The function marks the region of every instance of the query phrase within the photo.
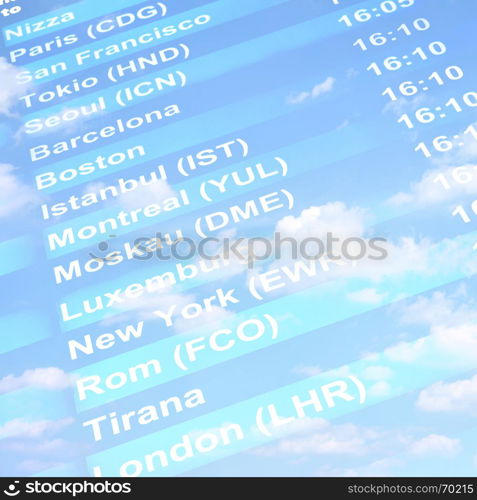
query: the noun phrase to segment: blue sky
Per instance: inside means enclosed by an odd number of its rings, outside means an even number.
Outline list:
[[[477,191],[474,168],[477,146],[466,128],[477,121],[473,107],[465,107],[410,130],[396,120],[423,107],[436,108],[477,89],[471,24],[477,8],[472,0],[416,0],[413,5],[349,27],[337,19],[360,8],[374,9],[380,2],[345,0],[337,7],[329,0],[272,0],[260,2],[200,1],[164,2],[168,10],[165,19],[146,19],[104,35],[92,44],[85,34],[89,24],[154,2],[114,1],[102,12],[90,10],[88,0],[78,3],[42,1],[23,5],[23,14],[2,20],[2,26],[58,9],[77,9],[80,21],[2,49],[0,64],[8,82],[0,93],[1,180],[0,219],[1,291],[0,450],[2,475],[90,475],[98,464],[109,475],[118,475],[121,463],[175,442],[183,433],[215,428],[236,418],[248,435],[237,445],[150,473],[164,475],[223,476],[474,475],[477,469],[476,416],[477,380],[474,243],[477,239],[475,220],[465,223],[451,212],[460,204],[470,213]],[[102,252],[101,240],[113,251],[140,237],[180,230],[192,236],[196,219],[275,192],[284,200],[283,188],[294,197],[292,204],[240,223],[232,223],[214,236],[269,237],[276,231],[299,240],[332,231],[341,236],[384,237],[389,241],[389,257],[381,262],[366,261],[331,268],[266,294],[260,302],[249,291],[265,272],[283,276],[283,267],[295,265],[289,258],[258,263],[252,271],[236,264],[76,320],[62,321],[60,303],[77,309],[82,301],[172,270],[177,262],[129,261],[55,285],[53,267],[78,259],[82,264]],[[291,393],[354,374],[364,381],[367,400],[308,417],[272,439],[258,439],[251,417],[253,408],[271,401],[285,408]],[[268,314],[279,321],[279,337],[240,344],[226,352],[206,352],[188,374],[171,362],[175,346]],[[174,195],[182,188],[190,194],[191,204],[139,224],[79,242],[58,251],[48,249],[48,234],[69,227],[78,228]],[[115,435],[106,430],[100,442],[81,423],[110,412],[125,413],[200,388],[206,403]],[[110,372],[155,356],[161,357],[167,374],[82,403],[75,394],[73,378]],[[211,23],[78,68],[73,63],[75,54],[90,47],[110,44],[200,13],[211,15]],[[34,162],[28,149],[52,144],[175,104],[180,114]],[[43,221],[40,205],[50,206],[150,172],[159,165],[166,167],[167,181]],[[35,176],[50,171],[58,172],[139,144],[144,145],[145,156],[38,191]],[[277,157],[286,161],[287,173],[229,189],[209,203],[199,197],[201,183],[260,164],[270,171],[277,168]],[[97,336],[143,322],[142,337],[71,361],[67,341]],[[110,65],[183,43],[191,52],[174,60],[112,82],[107,77]],[[233,290],[239,301],[224,309],[216,307],[194,320],[177,317],[169,328],[152,310],[200,302],[221,290]],[[113,100],[119,88],[178,71],[187,76],[184,88],[167,88],[121,107]],[[108,109],[32,134],[25,133],[24,122],[80,108],[103,96]],[[404,56],[435,41],[445,42],[446,53],[422,60],[413,55],[411,65],[376,76],[365,68],[390,56]],[[232,156],[183,175],[176,169],[179,157],[235,140]],[[20,97],[93,76],[99,83],[87,91],[25,108]],[[424,17],[431,27],[363,51],[352,43],[376,33],[389,33]],[[9,53],[17,47],[29,48],[75,32],[78,42],[42,55],[21,57],[12,66]],[[24,85],[15,83],[18,72],[36,69],[69,60],[68,71]],[[430,160],[413,149],[441,135],[458,138],[449,153],[434,152]],[[407,81],[420,88],[415,95],[392,101],[381,92]],[[462,79],[446,79],[446,67],[462,68]],[[445,190],[433,180],[440,174],[451,180],[452,188]],[[454,181],[458,167],[467,174],[465,182]],[[428,78],[435,72],[443,77],[443,86]],[[246,156],[237,139],[247,143]]]

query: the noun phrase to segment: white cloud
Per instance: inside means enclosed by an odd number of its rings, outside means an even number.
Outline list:
[[[417,325],[421,324],[430,326],[443,325],[447,325],[452,326],[461,323],[473,322],[477,320],[477,310],[473,303],[462,302],[466,294],[465,290],[459,289],[456,294],[451,295],[440,292],[435,292],[428,296],[421,296],[410,302],[406,303],[404,307],[400,308],[401,318],[401,322],[406,325],[413,324]]]
[[[357,476],[368,475],[380,475],[379,471],[383,472],[390,465],[400,465],[398,461],[389,455],[405,454],[409,453],[416,456],[424,456],[434,454],[446,457],[455,456],[461,449],[460,441],[443,435],[431,434],[422,437],[414,436],[407,430],[386,429],[361,426],[350,423],[339,424],[319,419],[305,419],[291,430],[294,434],[282,437],[278,442],[251,450],[252,454],[264,457],[285,457],[291,459],[297,457],[305,459],[315,456],[366,457],[375,458],[372,463],[363,467],[353,468],[332,469],[328,466],[319,470],[317,475],[353,475]]]
[[[18,465],[18,469],[27,473],[30,475],[39,472],[43,470],[61,466],[66,465],[62,462],[41,460],[33,459],[22,460]]]
[[[196,329],[200,328],[205,325],[228,320],[234,316],[234,313],[219,306],[213,305],[205,312],[198,317],[193,319],[186,319],[182,317],[178,317],[175,321],[174,326],[176,332],[181,333],[190,331],[192,332]]]
[[[83,196],[86,195],[95,194],[99,194],[99,192],[103,189],[107,187],[107,184],[101,181],[97,181],[86,184],[86,185],[83,192]]]
[[[348,207],[345,203],[337,201],[320,206],[311,206],[295,216],[291,214],[279,220],[275,227],[275,233],[280,233],[281,239],[294,238],[298,245],[308,238],[320,239],[322,243],[321,247],[315,242],[307,242],[306,252],[317,254],[321,249],[325,254],[319,261],[318,272],[315,281],[346,280],[361,278],[368,280],[372,284],[385,282],[388,290],[392,290],[388,280],[395,279],[403,280],[408,276],[432,276],[442,273],[442,268],[449,272],[456,271],[471,274],[477,272],[472,246],[465,241],[447,238],[435,243],[426,237],[418,239],[408,236],[403,236],[396,239],[374,242],[375,248],[371,246],[370,240],[374,235],[366,229],[372,225],[372,214],[366,209],[359,207]],[[288,242],[281,245],[282,257],[271,263],[258,264],[253,271],[257,274],[279,268],[285,265],[292,265],[296,262],[291,253],[292,245]],[[368,249],[363,258],[354,260],[344,258],[343,243],[347,238],[360,238],[367,243]],[[377,287],[368,286],[366,292],[358,293],[349,292],[348,299],[376,304],[387,298]],[[342,255],[341,259],[329,259],[326,254],[328,233],[337,239],[332,246],[334,254]],[[346,243],[346,250],[351,255],[358,255],[357,246],[364,248],[362,244],[354,240]],[[301,288],[301,283],[290,284],[288,290]],[[284,292],[279,290],[276,295]],[[371,290],[375,287],[376,293]]]
[[[384,355],[392,361],[396,361],[406,363],[420,363],[433,366],[441,364],[445,362],[448,367],[452,367],[459,368],[463,370],[472,368],[477,361],[477,325],[473,324],[464,324],[466,325],[446,326],[435,326],[431,328],[429,336],[422,337],[412,342],[401,342],[384,350]]]
[[[463,144],[463,146],[455,147],[447,153],[438,157],[434,162],[439,165],[451,166],[469,164],[469,163],[473,165],[477,162],[477,142],[471,134],[465,134],[464,132],[467,126],[459,132],[460,140]],[[472,124],[477,129],[477,121]]]
[[[352,424],[333,425],[322,419],[314,419],[312,426],[312,432],[310,432],[309,425],[306,431],[290,437],[283,438],[275,445],[268,446],[255,450],[254,454],[262,456],[299,455],[360,455],[365,454],[367,449],[366,442],[373,434],[360,429]]]
[[[37,204],[39,199],[36,191],[22,182],[15,174],[15,168],[9,164],[0,164],[0,184],[1,188],[0,197],[0,217],[5,217],[17,212],[20,210],[29,206],[33,206]]]
[[[82,128],[86,126],[87,122],[106,114],[105,111],[98,108],[95,102],[94,106],[86,105],[79,107],[64,107],[51,115],[46,109],[43,119],[48,120],[51,116],[60,117],[61,121],[59,124],[53,127],[48,127],[44,126],[41,130],[36,131],[32,134],[31,132],[27,132],[28,129],[23,125],[18,129],[15,138],[19,143],[23,137],[41,137],[47,135],[52,135],[60,133],[71,134],[76,132],[80,132]],[[63,119],[64,114],[71,119]]]
[[[364,209],[357,207],[348,207],[342,202],[331,202],[321,206],[312,206],[304,210],[297,216],[290,215],[283,218],[277,223],[275,231],[280,233],[284,237],[291,236],[299,240],[301,240],[312,237],[324,239],[326,242],[326,233],[333,233],[333,236],[344,238],[352,236],[361,236],[364,232],[367,213]]]
[[[394,114],[398,117],[404,113],[410,113],[423,105],[427,101],[427,97],[423,94],[421,94],[411,99],[402,97],[397,99],[398,100],[388,102],[383,109],[384,113],[390,112]]]
[[[327,466],[322,467],[314,474],[319,477],[388,477],[396,475],[394,469],[402,465],[402,462],[394,458],[389,458],[387,457],[382,459],[376,460],[371,463],[361,467],[353,468],[348,468],[344,467],[340,468]]]
[[[388,367],[380,365],[371,365],[364,369],[362,376],[365,380],[374,382],[374,384],[370,385],[367,390],[368,397],[382,398],[388,396],[391,392],[391,386],[388,380],[392,378],[394,371]]]
[[[369,388],[367,392],[370,397],[380,398],[385,397],[391,394],[391,389],[392,391],[391,385],[386,381],[378,381],[370,387]]]
[[[26,370],[21,376],[16,376],[11,374],[0,379],[0,394],[28,387],[50,390],[62,390],[70,386],[72,382],[70,375],[69,375],[62,370],[56,367],[49,367],[47,368],[41,368]]]
[[[416,363],[433,366],[442,364],[445,360],[446,366],[450,367],[454,366],[463,370],[473,368],[477,360],[477,325],[471,323],[462,325],[448,326],[432,326],[430,330],[430,335],[418,339],[412,342],[400,342],[384,350],[384,354],[389,360],[405,363]]]
[[[156,203],[160,203],[167,199],[176,197],[177,193],[172,188],[166,181],[161,179],[157,182],[147,185],[142,185],[133,191],[122,194],[118,199],[122,207],[130,210]]]
[[[383,302],[387,296],[387,293],[380,294],[376,289],[372,288],[366,288],[356,292],[348,293],[347,298],[352,301],[362,303],[374,305],[378,305]]]
[[[122,193],[116,198],[112,198],[106,201],[106,205],[117,205],[126,210],[132,210],[152,204],[160,204],[169,199],[178,197],[178,193],[169,185],[167,181],[162,178],[157,181],[146,185],[140,185],[134,190]],[[90,194],[94,194],[98,195],[100,191],[108,186],[103,182],[99,181],[87,184],[84,191],[83,195]]]
[[[153,312],[159,310],[166,312],[171,307],[176,305],[175,313],[187,305],[195,301],[195,296],[191,294],[172,293],[173,286],[166,286],[151,293],[148,293],[136,298],[128,298],[124,296],[127,300],[123,303],[115,307],[119,312],[123,312],[126,316],[122,315],[122,320],[129,316],[146,320],[159,318]],[[106,323],[110,322],[110,319],[106,318]]]
[[[419,181],[411,183],[410,188],[408,192],[399,192],[387,200],[388,204],[394,206],[409,206],[415,208],[432,205],[458,199],[471,194],[477,194],[477,172],[474,165],[461,165],[457,171],[455,166],[448,166],[427,170],[423,175]],[[444,176],[450,185],[450,189],[445,189],[440,181],[434,182],[438,175]],[[459,183],[454,180],[454,176],[458,179],[469,179],[464,183]]]
[[[417,208],[454,200],[477,193],[476,165],[477,161],[477,141],[463,130],[459,133],[464,146],[452,148],[450,152],[440,155],[432,160],[436,168],[427,170],[417,182],[411,183],[408,190],[399,192],[388,199],[387,203],[394,206],[404,206],[412,208]],[[433,182],[439,174],[445,176],[450,185],[450,189],[444,189],[440,181]],[[477,128],[477,122],[472,125]]]
[[[393,371],[389,367],[385,366],[380,366],[376,365],[374,366],[370,366],[365,369],[363,373],[364,378],[368,380],[377,380],[375,381],[385,380],[389,379],[393,374]]]
[[[433,293],[430,298],[420,297],[396,310],[401,311],[403,323],[409,325],[424,325],[429,329],[427,335],[410,342],[402,341],[385,349],[384,354],[389,360],[405,363],[418,363],[424,366],[440,366],[443,362],[449,368],[463,370],[475,368],[477,361],[477,329],[475,305],[470,299],[467,303],[457,302],[457,298],[462,297],[464,288],[460,287],[454,295],[444,295],[440,293]]]
[[[407,363],[411,363],[414,362],[421,357],[427,352],[427,339],[424,337],[412,342],[400,342],[390,347],[385,349],[384,353],[391,361],[395,361]]]
[[[344,378],[349,377],[353,373],[351,369],[350,365],[341,365],[343,366],[329,370],[327,370],[327,374],[332,377],[340,378]]]
[[[431,274],[439,270],[436,259],[445,257],[437,252],[431,257],[433,246],[431,242],[426,239],[416,240],[411,237],[403,237],[396,241],[379,242],[380,247],[386,250],[387,256],[379,260],[373,260],[366,257],[353,261],[342,259],[341,263],[349,263],[345,266],[333,266],[330,276],[346,279],[361,278],[368,280],[373,283],[379,283],[387,279],[397,278],[402,279],[407,273]],[[354,301],[368,299],[370,304],[372,299],[386,300],[384,293],[373,298],[372,292],[354,295],[350,291],[351,295],[346,298]],[[378,256],[376,251],[368,250],[368,255]],[[355,252],[348,247],[349,252]],[[446,250],[445,256],[449,252]]]
[[[102,323],[106,326],[120,322],[135,320],[139,319],[144,320],[159,320],[163,326],[167,324],[162,317],[153,312],[160,311],[167,317],[170,312],[172,315],[172,323],[171,330],[177,333],[181,333],[191,332],[205,325],[227,320],[233,317],[234,313],[229,310],[216,305],[212,305],[207,308],[203,307],[202,312],[197,316],[193,318],[184,318],[181,314],[182,309],[188,305],[196,303],[200,304],[201,300],[194,294],[177,293],[172,292],[173,286],[168,286],[151,293],[145,294],[137,298],[132,299],[128,298],[123,304],[117,306],[117,310],[119,314],[112,317],[105,318]]]
[[[293,372],[297,374],[304,375],[308,377],[311,377],[319,374],[322,373],[322,369],[318,366],[306,365],[300,365],[298,366],[293,368]]]
[[[61,462],[55,462],[42,460],[38,460],[33,458],[34,459],[22,460],[18,465],[18,469],[27,473],[31,475],[46,469],[50,469],[54,467],[58,467],[65,464]]]
[[[0,57],[0,73],[2,76],[2,83],[0,87],[0,114],[8,116],[12,116],[12,109],[17,102],[18,98],[25,94],[26,87],[23,85],[19,85],[16,80],[17,76],[21,71],[19,68],[9,63],[4,57]]]
[[[463,324],[454,326],[438,326],[431,329],[432,336],[435,340],[436,347],[439,352],[449,360],[449,364],[453,362],[462,367],[467,367],[474,366],[477,361],[477,324]]]
[[[455,243],[444,244],[442,252],[437,254],[431,264],[430,257],[432,246],[431,242],[426,239],[416,240],[410,237],[403,237],[395,242],[379,242],[380,246],[386,249],[388,255],[385,259],[373,260],[366,258],[354,261],[336,260],[331,274],[337,277],[345,278],[362,277],[378,282],[388,276],[400,276],[409,272],[431,272],[436,269],[444,262],[449,262],[449,253],[456,251]],[[287,216],[281,219],[276,225],[275,232],[280,234],[282,238],[289,237],[295,238],[299,243],[307,238],[320,238],[326,245],[327,233],[332,233],[333,237],[339,239],[332,247],[335,254],[340,254],[343,242],[346,238],[357,237],[366,239],[366,227],[370,221],[371,215],[366,209],[359,207],[348,207],[345,203],[337,201],[320,206],[313,206],[304,210],[297,216]],[[374,303],[386,297],[373,293],[370,289],[360,294],[351,295],[349,299]],[[347,250],[351,254],[357,254],[352,245],[348,243]],[[289,249],[289,245],[285,245],[283,254]],[[367,250],[370,255],[374,250]],[[309,252],[317,250],[309,248]]]
[[[426,238],[417,240],[412,237],[403,237],[396,241],[388,241],[382,246],[386,249],[388,256],[384,259],[380,260],[360,259],[354,267],[341,268],[337,271],[344,277],[361,277],[377,283],[389,278],[397,278],[402,279],[406,274],[411,275],[429,276],[441,274],[443,269],[447,272],[457,271],[472,274],[476,271],[475,258],[474,260],[472,246],[453,239],[445,239],[435,243]]]
[[[419,409],[429,412],[445,412],[468,413],[474,416],[477,415],[477,374],[472,377],[473,378],[460,380],[454,382],[446,383],[440,381],[422,390],[419,394],[416,405]]]
[[[323,419],[305,419],[290,431],[296,434],[280,439],[277,444],[269,445],[255,449],[252,453],[256,455],[268,457],[279,456],[303,456],[326,455],[363,456],[374,453],[378,453],[390,449],[396,452],[405,449],[411,440],[408,436],[399,433],[359,426],[350,423],[340,424],[331,423]]]
[[[453,457],[460,451],[460,441],[457,439],[453,439],[443,435],[431,434],[413,443],[410,447],[410,453],[417,455],[439,455],[445,457]]]
[[[27,455],[59,456],[64,457],[72,454],[72,443],[66,440],[59,438],[49,440],[29,441],[13,441],[6,446],[9,450]]]
[[[67,426],[71,425],[73,423],[73,419],[67,418],[55,421],[50,420],[30,421],[21,418],[17,418],[7,422],[0,426],[0,439],[12,437],[33,438],[37,438],[47,434],[55,433]]]
[[[324,81],[315,85],[311,90],[298,92],[293,93],[288,96],[287,101],[288,103],[293,105],[302,103],[310,99],[315,99],[321,95],[331,92],[333,90],[336,80],[332,77],[327,77]]]
[[[345,118],[335,129],[335,131],[338,131],[343,129],[347,127],[351,124],[350,120],[346,119]]]

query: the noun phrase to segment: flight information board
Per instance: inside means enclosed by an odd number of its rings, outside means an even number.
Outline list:
[[[475,476],[477,471],[477,313],[475,296],[477,263],[477,76],[475,34],[477,3],[473,0],[9,0],[1,2],[0,95],[0,471],[7,477],[277,476]]]

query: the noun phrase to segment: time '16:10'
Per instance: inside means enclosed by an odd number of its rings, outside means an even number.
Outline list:
[[[407,127],[411,129],[415,127],[415,122],[423,124],[431,123],[439,117],[444,119],[447,115],[447,110],[444,114],[445,110],[441,107],[437,107],[433,109],[429,107],[422,107],[415,111],[411,116],[406,113],[402,114],[397,121],[399,123],[404,123]],[[444,105],[445,108],[450,108],[454,111],[459,113],[463,111],[464,107],[472,108],[477,106],[477,92],[472,91],[464,94],[459,98],[451,97]]]
[[[415,95],[422,91],[428,91],[429,89],[427,81],[432,82],[440,86],[444,85],[449,81],[454,81],[462,79],[464,75],[464,72],[460,66],[450,66],[444,69],[446,70],[440,72],[436,71],[430,74],[425,80],[413,81],[404,81],[395,88],[388,87],[383,91],[381,95],[389,97],[391,101],[397,101],[399,97],[410,97]]]
[[[466,128],[462,134],[457,134],[452,137],[446,136],[440,136],[436,137],[431,141],[431,145],[429,146],[424,142],[420,142],[413,151],[422,152],[425,157],[428,158],[432,157],[434,151],[441,153],[449,152],[458,146],[459,147],[465,147],[464,136],[470,136],[472,140],[477,140],[477,130],[473,125],[471,125]]]
[[[376,47],[382,46],[391,41],[398,41],[398,35],[403,34],[410,37],[413,33],[412,29],[406,24],[402,24],[393,31],[387,33],[377,32],[370,35],[365,39],[359,37],[352,45],[360,48],[364,51],[368,50],[368,45]],[[431,23],[425,18],[417,18],[412,23],[412,28],[416,31],[425,31],[431,28]]]

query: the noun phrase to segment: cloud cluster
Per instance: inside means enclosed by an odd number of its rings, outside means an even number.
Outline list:
[[[275,444],[268,445],[255,449],[250,453],[263,457],[301,457],[328,456],[359,457],[374,456],[383,460],[386,455],[402,453],[421,457],[438,455],[448,458],[454,457],[462,448],[459,440],[444,435],[430,434],[422,437],[414,436],[412,432],[404,432],[363,426],[350,423],[336,424],[320,418],[306,419],[296,423],[294,434],[282,438]],[[338,475],[342,475],[345,471],[341,471]]]
[[[0,56],[0,73],[2,76],[2,83],[0,87],[0,114],[12,117],[12,109],[15,105],[19,97],[23,95],[25,91],[25,86],[19,85],[16,80],[17,76],[21,70],[8,62],[6,58]]]
[[[419,297],[400,308],[401,322],[406,325],[424,325],[428,330],[427,335],[410,342],[400,342],[391,346],[384,351],[385,356],[392,361],[407,363],[418,363],[431,366],[440,366],[443,362],[448,367],[462,370],[469,369],[477,364],[477,317],[475,306],[472,300],[462,303],[458,301],[464,292],[459,289],[454,296],[436,292],[427,297]]]
[[[460,199],[468,195],[477,194],[477,172],[474,165],[468,164],[456,166],[446,166],[427,170],[422,176],[420,180],[411,183],[408,192],[398,192],[386,201],[389,205],[399,207],[409,207],[416,208],[425,207]],[[446,185],[449,185],[448,189],[444,188],[438,177],[446,179]]]
[[[428,412],[443,412],[468,413],[477,417],[477,374],[469,379],[463,379],[448,383],[440,381],[428,387],[420,392],[416,404],[419,409]]]
[[[0,453],[4,456],[16,455],[18,459],[13,470],[21,475],[25,472],[32,474],[52,467],[64,465],[64,460],[77,458],[87,452],[87,445],[70,441],[57,436],[63,431],[74,423],[74,418],[65,418],[57,420],[38,420],[23,418],[18,418],[5,423],[0,428]]]
[[[52,420],[47,420],[29,421],[22,418],[18,418],[9,421],[0,426],[0,439],[11,437],[34,438],[38,438],[49,434],[53,434],[72,424],[74,419],[68,418],[54,421]]]
[[[48,367],[46,368],[39,368],[26,370],[23,374],[16,376],[11,374],[0,379],[0,394],[28,387],[49,390],[61,390],[65,389],[71,385],[72,381],[70,376],[62,370],[56,367]]]
[[[307,91],[296,92],[289,95],[287,99],[287,102],[292,105],[300,104],[308,100],[312,100],[322,95],[330,92],[333,90],[336,80],[332,77],[328,77],[322,82],[317,84],[311,89]]]
[[[398,192],[389,198],[386,203],[392,206],[416,209],[461,199],[466,196],[477,194],[477,141],[472,137],[466,136],[462,129],[461,134],[464,146],[455,148],[433,160],[434,168],[426,170],[419,180],[410,183],[408,190]],[[443,185],[442,178],[446,178]],[[472,125],[477,127],[477,122]],[[437,179],[439,175],[441,180]]]
[[[429,455],[433,456],[438,455],[446,457],[451,457],[456,455],[461,449],[460,441],[443,435],[431,434],[413,443],[410,448],[410,453],[417,455]]]
[[[335,237],[345,238],[353,236],[360,236],[364,234],[367,214],[366,210],[359,207],[349,207],[343,202],[338,201],[319,206],[312,206],[302,211],[299,215],[295,216],[290,215],[283,218],[276,225],[275,231],[279,233],[284,237],[290,236],[295,238],[300,241],[312,237],[325,239],[328,232],[332,232]]]
[[[21,209],[36,205],[38,202],[38,196],[35,190],[22,182],[15,173],[15,168],[9,164],[0,164],[0,184],[1,188],[0,199],[0,217],[6,217],[21,210]]]

